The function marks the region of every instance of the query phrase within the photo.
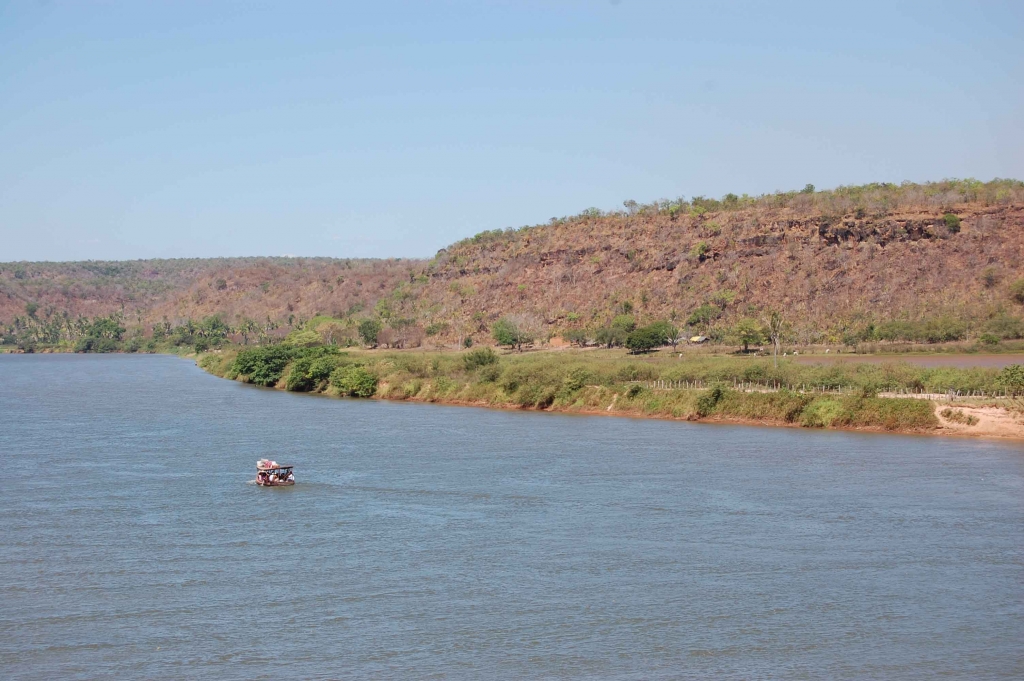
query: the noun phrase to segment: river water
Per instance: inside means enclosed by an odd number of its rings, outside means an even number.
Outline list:
[[[161,356],[0,356],[0,435],[5,465],[0,546],[0,677],[5,679],[650,678],[1021,678],[1024,668],[1024,450],[1006,443],[572,416],[310,397],[250,387],[209,376],[185,360]],[[293,488],[261,489],[250,483],[261,455],[294,464],[299,483]]]

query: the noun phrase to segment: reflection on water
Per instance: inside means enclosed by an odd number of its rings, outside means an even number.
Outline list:
[[[8,470],[18,474],[0,497],[5,527],[0,554],[0,669],[4,678],[553,678],[933,678],[1018,678],[1024,662],[1024,453],[1014,445],[954,440],[704,425],[298,397],[215,379],[180,359],[165,357],[0,356],[0,426]],[[256,459],[267,455],[296,465],[296,487],[263,489],[251,484]]]

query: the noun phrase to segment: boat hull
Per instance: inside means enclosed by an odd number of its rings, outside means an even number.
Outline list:
[[[278,486],[292,486],[296,483],[293,481],[287,481],[263,482],[257,481],[256,485],[269,487]]]

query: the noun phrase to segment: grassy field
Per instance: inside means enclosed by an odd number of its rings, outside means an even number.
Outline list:
[[[731,420],[820,428],[860,428],[909,432],[927,431],[939,427],[934,403],[926,399],[901,399],[877,396],[881,392],[994,392],[1001,389],[999,370],[984,368],[929,368],[894,362],[821,365],[808,365],[782,358],[776,368],[771,358],[698,356],[681,358],[666,352],[637,357],[616,350],[543,352],[500,354],[488,348],[457,352],[381,351],[342,351],[332,348],[289,349],[274,346],[244,350],[226,350],[201,357],[200,365],[218,376],[296,391],[390,399],[587,413],[600,413],[694,420]]]

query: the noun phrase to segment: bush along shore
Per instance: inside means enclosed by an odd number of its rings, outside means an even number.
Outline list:
[[[823,428],[844,428],[915,433],[946,432],[940,404],[928,399],[906,399],[921,393],[1001,394],[1007,397],[988,398],[988,407],[1003,410],[1024,431],[1024,366],[1015,365],[1002,370],[979,368],[928,368],[899,363],[835,365],[807,365],[784,361],[775,367],[771,360],[721,357],[682,359],[667,355],[639,358],[608,352],[513,353],[501,356],[490,348],[445,353],[344,351],[331,346],[307,347],[272,346],[225,350],[200,356],[199,365],[209,372],[225,378],[284,390],[342,396],[568,412],[610,414],[691,420],[727,421]],[[958,413],[953,421],[962,425],[967,419]]]

